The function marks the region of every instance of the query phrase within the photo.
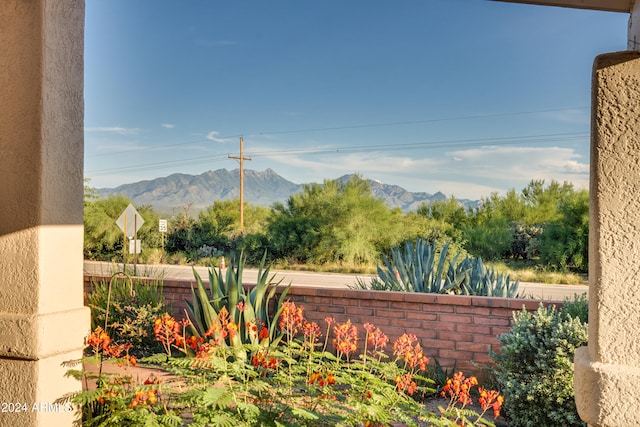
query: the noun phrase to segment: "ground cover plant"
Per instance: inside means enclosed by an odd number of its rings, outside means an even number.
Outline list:
[[[467,378],[460,372],[444,380],[443,403],[436,413],[427,411],[421,400],[435,393],[434,382],[426,373],[429,361],[415,335],[405,333],[390,346],[388,337],[371,323],[365,323],[363,332],[349,321],[338,323],[332,318],[326,318],[323,327],[304,318],[304,308],[284,299],[287,287],[278,299],[275,295],[279,284],[264,266],[266,256],[262,259],[257,285],[247,292],[242,285],[243,255],[231,260],[224,278],[221,269],[209,271],[209,290],[194,270],[196,281],[184,320],[177,320],[166,312],[153,320],[153,337],[161,346],[162,352],[137,359],[132,344],[114,339],[99,324],[87,338],[88,357],[68,364],[73,367],[80,363],[99,366],[98,370],[70,369],[67,374],[84,382],[85,391],[60,398],[61,403],[71,401],[79,406],[77,423],[86,426],[152,425],[157,426],[229,426],[233,425],[260,426],[382,426],[400,422],[404,425],[471,425],[495,425],[484,416],[487,411],[499,417],[503,399],[496,391],[483,389],[475,377]],[[131,370],[140,362],[173,374],[174,381],[165,382],[154,376],[140,380]],[[113,374],[103,371],[103,363],[118,363],[124,371]],[[475,389],[481,413],[468,409]],[[110,297],[108,297],[104,315],[108,317]]]
[[[189,335],[189,320],[178,321],[167,313],[156,320],[154,333],[166,352],[141,359],[145,363],[161,367],[173,373],[177,381],[164,383],[153,377],[137,380],[125,370],[139,362],[127,354],[131,346],[114,343],[104,330],[97,329],[86,339],[92,354],[83,361],[98,363],[107,358],[123,365],[123,374],[107,374],[101,371],[93,375],[84,370],[72,369],[67,374],[84,381],[95,380],[97,387],[60,399],[80,405],[77,422],[85,426],[155,425],[160,426],[179,426],[187,423],[193,426],[230,425],[263,426],[382,426],[400,422],[405,425],[462,426],[494,425],[485,415],[499,416],[503,398],[495,391],[482,388],[475,377],[466,377],[460,372],[448,379],[442,393],[444,399],[437,413],[427,411],[419,399],[434,392],[432,380],[424,375],[429,361],[414,335],[404,334],[390,346],[387,336],[372,324],[366,324],[362,332],[348,321],[341,324],[328,317],[323,328],[305,319],[304,308],[288,301],[283,304],[278,324],[278,338],[271,340],[265,327],[250,323],[248,328],[260,344],[233,345],[239,327],[230,318],[224,307],[218,314],[219,323],[203,336]],[[477,400],[483,410],[480,414],[468,409],[472,391],[477,389]],[[239,356],[239,347],[245,354]]]

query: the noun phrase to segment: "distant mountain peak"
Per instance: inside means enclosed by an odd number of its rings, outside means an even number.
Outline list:
[[[170,212],[175,208],[190,204],[196,212],[211,205],[214,201],[239,198],[239,169],[219,169],[214,171],[209,170],[199,175],[175,173],[168,176],[119,186],[115,188],[107,188],[97,189],[101,197],[117,194],[125,195],[138,205],[149,204],[161,212]],[[245,169],[245,201],[254,205],[269,206],[276,202],[284,202],[293,194],[302,190],[302,185],[288,181],[269,167],[263,171]],[[373,195],[383,200],[391,207],[399,207],[404,211],[415,211],[423,204],[448,198],[442,193],[410,192],[397,185],[384,184],[378,180],[373,180],[361,177],[369,182]],[[458,200],[465,205],[476,205],[476,201]],[[355,174],[347,174],[338,179],[347,181]]]

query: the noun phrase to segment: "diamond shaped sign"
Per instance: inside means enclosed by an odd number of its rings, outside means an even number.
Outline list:
[[[116,221],[116,223],[121,230],[125,233],[127,237],[132,238],[135,234],[141,227],[144,223],[144,220],[140,214],[136,210],[132,204],[129,204],[122,214]]]

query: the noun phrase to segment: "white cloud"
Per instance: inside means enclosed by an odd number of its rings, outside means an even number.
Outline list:
[[[161,125],[163,128],[167,129],[171,129],[175,128],[175,125],[169,123],[165,123]]]
[[[578,188],[587,188],[589,176],[589,164],[574,149],[558,147],[498,147],[492,146],[447,153],[459,177],[463,177],[470,182],[501,182],[500,187],[504,189],[516,188],[518,190],[522,188],[532,179],[542,179],[548,182],[555,180],[560,182],[567,181],[571,182]]]
[[[221,138],[217,136],[221,133],[217,131],[211,131],[207,134],[206,139],[207,139],[214,142],[221,143],[225,143],[229,142],[229,139]]]
[[[134,135],[140,132],[140,128],[128,128],[113,126],[111,127],[91,127],[85,128],[85,132],[89,132],[112,133],[116,133],[122,135]]]

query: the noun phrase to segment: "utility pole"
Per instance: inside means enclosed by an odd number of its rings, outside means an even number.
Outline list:
[[[234,156],[228,155],[228,158],[239,160],[240,168],[239,167],[240,175],[240,230],[242,231],[244,227],[244,160],[253,160],[249,157],[245,157],[243,147],[243,138],[241,135],[240,140],[240,147],[239,156]]]

